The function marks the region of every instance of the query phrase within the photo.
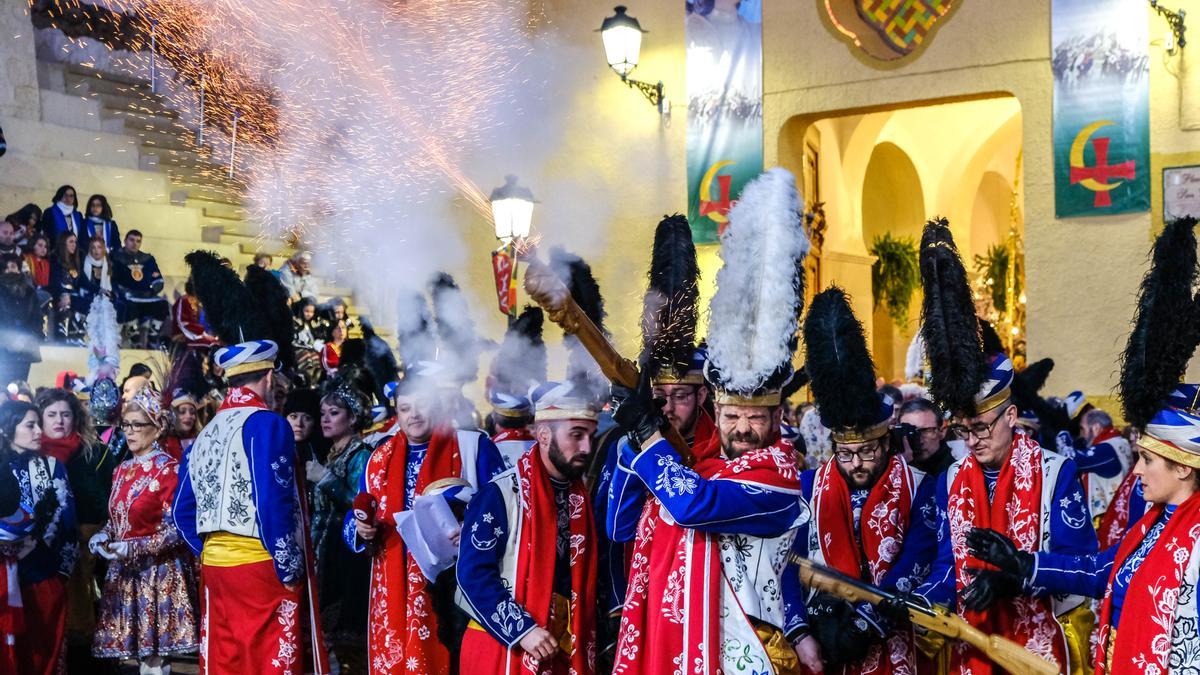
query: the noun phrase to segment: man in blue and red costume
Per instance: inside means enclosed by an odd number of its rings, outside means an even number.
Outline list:
[[[875,390],[873,365],[863,330],[841,288],[833,287],[815,296],[805,322],[806,368],[822,423],[830,429],[835,448],[832,460],[801,475],[802,499],[812,518],[799,528],[792,550],[801,556],[878,587],[907,590],[924,579],[936,551],[936,526],[927,526],[920,513],[933,510],[933,492],[917,490],[925,475],[910,468],[889,434],[894,405]],[[787,612],[786,635],[809,670],[851,674],[885,675],[915,672],[914,636],[900,603],[881,612],[866,602],[853,604],[820,592],[806,598],[795,590],[799,571],[791,567],[782,579]]]
[[[483,487],[467,509],[457,571],[460,589],[473,620],[464,638],[459,671],[465,675],[539,674],[552,675],[590,675],[595,672],[597,547],[596,527],[588,502],[588,489],[582,479],[591,458],[597,415],[593,392],[571,381],[545,384],[534,392],[536,446],[518,459],[516,466]]]
[[[1133,328],[1123,352],[1119,387],[1124,419],[1142,434],[1136,440],[1138,459],[1132,473],[1139,478],[1148,508],[1117,541],[1098,554],[1074,555],[1051,551],[1029,551],[1001,532],[977,528],[966,537],[972,555],[991,565],[963,593],[969,607],[982,611],[1014,595],[1030,593],[1078,593],[1102,600],[1092,662],[1096,675],[1135,673],[1182,673],[1194,671],[1200,651],[1197,581],[1200,575],[1200,422],[1196,409],[1198,386],[1179,383],[1200,339],[1200,309],[1193,294],[1198,278],[1196,219],[1189,218],[1169,222],[1154,243],[1151,268],[1142,281]]]
[[[706,378],[716,389],[717,434],[694,452],[696,463],[687,467],[659,431],[666,426],[661,401],[654,401],[647,374],[636,391],[614,387],[614,418],[626,433],[613,482],[606,526],[615,540],[634,540],[628,587],[617,641],[614,672],[666,675],[685,667],[698,672],[737,672],[794,673],[798,667],[795,652],[783,636],[784,599],[780,590],[785,564],[801,514],[797,458],[793,447],[780,439],[781,391],[793,375],[791,363],[803,290],[801,262],[809,247],[798,217],[799,199],[791,173],[774,168],[747,185],[722,238],[723,264],[710,310]]]
[[[1079,596],[1051,597],[1047,594],[1002,600],[989,612],[972,611],[964,603],[962,590],[975,578],[989,576],[969,553],[967,534],[974,528],[992,528],[1017,541],[1022,550],[1077,554],[1096,552],[1096,536],[1074,462],[1040,447],[1036,441],[1017,427],[1018,410],[1012,399],[1013,365],[1005,354],[984,355],[965,271],[945,220],[929,222],[924,232],[920,259],[925,297],[923,333],[931,368],[930,389],[934,399],[958,418],[951,430],[965,441],[969,454],[952,465],[938,485],[939,553],[928,579],[916,592],[930,602],[956,607],[968,621],[987,633],[998,634],[1057,664],[1062,672],[1073,672],[1087,660],[1087,643],[1095,618]],[[951,672],[992,673],[994,667],[981,653],[960,642],[951,651]]]
[[[343,532],[347,545],[372,557],[368,642],[369,672],[376,675],[416,672],[441,675],[450,673],[465,623],[454,603],[455,586],[453,569],[444,569],[431,582],[401,535],[396,516],[413,508],[415,500],[424,495],[442,499],[459,515],[480,488],[505,469],[503,461],[491,440],[480,431],[454,430],[452,416],[444,409],[438,381],[444,371],[431,362],[419,362],[408,365],[395,395],[398,432],[373,452],[363,475],[362,492],[370,494],[377,507],[367,520],[355,520],[354,510],[348,513]]]
[[[248,279],[246,286],[210,252],[194,252],[187,256],[196,290],[224,347],[214,352],[215,361],[224,371],[231,387],[219,409],[185,455],[173,507],[174,524],[201,563],[201,674],[282,673],[329,673],[315,602],[312,550],[307,528],[308,518],[292,431],[286,419],[271,411],[277,357],[286,364],[277,340],[290,344],[290,331],[284,290],[273,280],[274,289],[265,289]]]

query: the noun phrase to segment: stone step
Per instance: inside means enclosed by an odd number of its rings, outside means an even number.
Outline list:
[[[207,218],[223,221],[230,221],[239,222],[245,219],[248,215],[245,207],[217,202],[209,202],[198,199],[194,201],[196,206],[202,209],[203,215]]]
[[[97,102],[90,99],[72,94],[66,94],[48,89],[40,89],[39,92],[43,122],[70,128],[116,134],[122,134],[125,130],[121,120],[106,116]]]
[[[20,156],[35,161],[47,160],[53,162],[66,160],[84,164],[104,166],[110,173],[114,168],[127,169],[136,169],[138,165],[138,146],[135,140],[122,133],[106,132],[61,125],[50,121],[33,121],[0,115],[0,122],[9,140],[8,151],[4,158],[5,165],[0,179],[12,177],[5,174],[17,173],[17,168],[9,164],[10,158]],[[52,194],[56,186],[42,185]],[[38,170],[34,175],[41,175],[46,172]]]
[[[200,202],[203,207],[209,204],[223,204],[227,206],[238,207],[242,206],[244,197],[241,191],[232,190],[226,186],[217,186],[210,184],[188,180],[183,177],[172,177],[168,179],[171,186],[173,204],[183,199],[183,203],[190,204],[194,202]]]
[[[150,92],[150,83],[146,80],[130,74],[102,71],[86,65],[73,63],[65,64],[51,64],[62,67],[64,74],[77,77],[102,80]]]
[[[131,112],[138,114],[176,119],[180,117],[180,113],[153,99],[140,97],[135,97],[119,94],[99,93],[95,95],[100,101],[104,108],[112,111]]]

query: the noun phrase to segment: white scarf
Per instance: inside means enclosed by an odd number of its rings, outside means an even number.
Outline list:
[[[108,262],[107,257],[96,260],[90,255],[84,256],[83,269],[83,277],[89,281],[93,278],[92,273],[92,268],[100,267],[100,284],[102,291],[111,292],[111,283],[109,275]]]
[[[70,206],[61,201],[56,202],[57,207],[70,222],[71,215],[75,210],[75,206]]]

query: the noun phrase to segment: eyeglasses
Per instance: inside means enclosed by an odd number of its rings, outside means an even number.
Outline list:
[[[695,399],[696,393],[693,389],[692,391],[677,391],[670,394],[663,392],[655,392],[655,397],[663,399],[672,404],[685,404]]]
[[[123,432],[128,433],[135,431],[139,431],[155,425],[149,422],[132,422],[122,421],[118,426]]]
[[[914,430],[924,439],[933,439],[939,432],[941,427],[935,426],[931,427],[918,427]]]
[[[865,445],[856,451],[841,449],[835,451],[834,455],[839,462],[847,464],[851,463],[856,456],[860,461],[865,462],[875,461],[879,458],[882,449],[880,445],[875,442],[870,445]]]
[[[969,426],[960,424],[950,425],[950,431],[957,439],[966,440],[969,436],[973,436],[979,440],[988,440],[991,436],[996,425],[1003,416],[1003,412],[989,423],[984,423],[980,422]]]

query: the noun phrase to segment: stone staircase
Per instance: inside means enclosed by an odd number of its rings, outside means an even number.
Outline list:
[[[244,203],[245,186],[227,174],[219,143],[195,144],[196,130],[187,113],[172,109],[164,98],[151,91],[149,82],[134,77],[98,71],[84,65],[39,60],[37,64],[41,121],[0,117],[9,145],[0,176],[0,207],[10,213],[29,201],[45,208],[59,184],[74,185],[82,204],[94,192],[107,195],[122,233],[138,228],[144,235],[144,250],[154,254],[165,277],[168,298],[181,291],[188,272],[183,256],[198,248],[207,248],[230,259],[239,271],[252,262],[256,252],[273,254],[276,268],[295,250],[293,244],[265,234],[249,218]],[[54,347],[44,349],[44,363],[34,372],[40,384],[47,384],[56,371],[68,368],[84,372],[86,356],[81,349]],[[338,295],[346,299],[355,315],[352,290],[321,279],[322,301]]]

